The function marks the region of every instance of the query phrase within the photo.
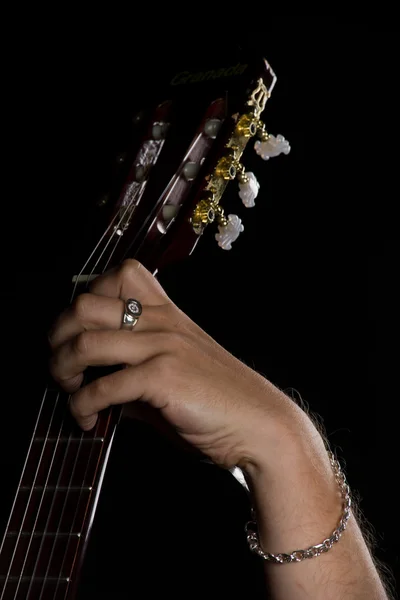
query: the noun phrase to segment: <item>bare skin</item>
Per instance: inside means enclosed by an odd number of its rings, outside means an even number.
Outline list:
[[[56,381],[71,395],[71,412],[84,431],[93,428],[99,411],[113,404],[126,404],[146,407],[187,445],[204,454],[224,468],[240,465],[248,478],[256,508],[262,548],[269,553],[288,552],[318,543],[331,534],[341,515],[341,501],[322,438],[306,414],[273,384],[229,354],[175,306],[152,275],[138,262],[131,260],[93,281],[89,294],[81,295],[69,309],[60,316],[49,336],[52,351],[51,372]],[[298,563],[264,566],[267,584],[273,600],[387,599],[386,593],[355,518],[351,518],[340,541],[326,554]],[[124,301],[135,297],[143,304],[143,313],[133,331],[120,330]],[[126,367],[82,387],[83,373],[88,366],[122,365]]]

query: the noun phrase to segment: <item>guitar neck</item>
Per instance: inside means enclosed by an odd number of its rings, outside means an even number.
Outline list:
[[[78,577],[83,560],[116,428],[120,415],[120,408],[108,409],[100,414],[95,428],[88,432],[81,432],[71,419],[68,409],[68,396],[48,387],[44,397],[1,547],[0,570],[0,600],[66,600],[72,600],[76,596]]]

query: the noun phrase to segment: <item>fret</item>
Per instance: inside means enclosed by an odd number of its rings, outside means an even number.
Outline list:
[[[57,578],[61,574],[65,580],[73,574],[73,567],[81,564],[87,533],[92,518],[94,506],[97,502],[102,470],[98,470],[105,462],[103,451],[107,457],[111,442],[109,429],[110,417],[114,413],[113,422],[118,419],[119,411],[101,413],[97,426],[92,431],[82,433],[68,418],[56,434],[47,437],[46,426],[37,436],[30,448],[3,542],[0,564],[0,577],[5,581],[7,574],[14,579],[7,581],[4,590],[0,579],[0,600],[34,600],[39,597],[43,600],[65,600],[67,591],[65,585],[51,586],[47,577]],[[41,596],[40,577],[46,577],[46,581]],[[61,425],[61,415],[57,414]]]
[[[68,394],[59,390],[51,389],[47,388],[41,415],[35,435],[37,437],[46,437],[51,435],[53,431],[56,437],[59,433],[60,427],[64,416],[68,411]]]
[[[57,578],[59,577],[46,578],[42,577],[35,578],[32,583],[30,577],[24,577],[19,580],[19,577],[14,577],[8,581],[4,591],[3,600],[39,600],[65,600],[67,589],[71,580],[67,577]],[[0,576],[0,593],[4,583]],[[28,590],[30,588],[29,597]]]
[[[65,577],[69,576],[73,561],[74,556],[80,542],[80,536],[75,535],[31,536],[28,535],[19,537],[15,558],[11,566],[9,577],[18,577],[21,575],[28,578],[37,577],[45,577],[47,575],[51,577],[58,577],[60,574]],[[13,536],[7,536],[5,540],[3,551],[8,554],[14,549],[16,540]],[[0,573],[0,577],[6,577],[8,569],[2,569]],[[40,561],[36,561],[40,550]]]
[[[58,440],[54,441],[48,440],[45,444],[32,446],[28,459],[26,468],[21,481],[21,488],[36,486],[91,486],[98,459],[103,444],[75,443],[68,442],[61,445]],[[78,461],[75,460],[78,454]]]
[[[81,520],[83,520],[87,502],[93,490],[86,489],[64,490],[55,490],[51,493],[47,493],[40,492],[32,494],[29,503],[29,510],[24,519],[23,518],[28,498],[28,492],[19,490],[17,500],[10,523],[9,530],[14,531],[24,530],[29,531],[45,531],[46,529],[50,531],[67,531],[73,529],[73,523],[75,512],[77,516],[76,519],[77,527],[80,528]],[[65,506],[64,515],[62,513],[65,502]],[[62,522],[59,521],[62,514]]]
[[[24,583],[32,581],[39,582],[57,583],[59,581],[63,581],[67,583],[71,581],[69,577],[36,577],[32,578],[31,576],[25,576],[21,577],[17,576],[13,576],[8,578],[11,583],[19,582],[20,578],[22,583]],[[5,582],[5,577],[0,575],[0,582]]]
[[[94,488],[91,486],[32,486],[20,486],[19,490],[23,491],[27,491],[31,490],[36,491],[43,491],[47,492],[62,491],[90,491]]]
[[[29,530],[9,530],[5,538],[3,548],[3,559],[14,557],[9,571],[10,564],[9,560],[0,560],[0,581],[8,573],[11,579],[11,583],[7,582],[5,600],[9,597],[25,599],[31,580],[32,582],[29,598],[39,598],[40,587],[36,585],[38,581],[46,581],[43,598],[58,598],[59,590],[54,587],[51,588],[51,595],[47,596],[49,594],[47,577],[57,582],[59,574],[66,579],[70,576],[82,534],[79,529],[74,529],[74,525],[82,528],[90,495],[85,495],[80,498],[71,494],[70,502],[64,492],[62,502],[56,502],[53,508],[54,512],[51,516],[47,531],[44,531],[44,527],[33,532]],[[18,585],[17,580],[20,574],[29,585],[19,585],[17,596],[11,595],[11,590],[15,593]],[[65,504],[65,512],[61,513]],[[41,560],[36,561],[39,555]]]
[[[82,432],[71,416],[68,407],[69,395],[60,389],[47,388],[41,415],[35,434],[35,439],[44,441],[49,438],[56,439],[74,439],[93,440],[93,438],[104,438],[106,431],[103,426],[107,425],[101,419],[95,429],[88,432]]]
[[[33,531],[8,531],[5,537],[10,537],[15,538],[18,536],[24,537],[28,536],[41,537],[66,537],[75,536],[80,537],[82,532],[45,532],[47,533],[37,531],[31,532]]]
[[[62,437],[58,438],[54,437],[55,438],[46,437],[48,438],[40,437],[34,438],[33,442],[36,443],[48,443],[46,442],[54,443],[58,441],[58,443],[77,443],[75,442],[82,443],[104,442],[105,437],[84,437]]]

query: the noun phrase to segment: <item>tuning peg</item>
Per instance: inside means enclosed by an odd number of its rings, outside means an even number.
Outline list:
[[[252,207],[256,205],[254,201],[258,194],[260,186],[253,172],[246,172],[244,165],[237,161],[234,163],[236,170],[236,176],[239,181],[239,195],[245,207]]]
[[[174,205],[170,204],[165,204],[162,209],[162,214],[163,218],[167,223],[171,221],[174,217],[175,218],[179,210],[179,206]]]
[[[160,140],[165,139],[169,127],[169,123],[159,122],[155,122],[152,127],[152,136],[154,140]]]
[[[185,178],[187,181],[191,181],[195,179],[200,169],[200,164],[195,162],[187,162],[183,168],[182,173]]]
[[[282,153],[286,155],[289,154],[290,150],[291,150],[289,142],[281,135],[275,137],[270,134],[266,134],[267,138],[263,141],[255,141],[254,148],[257,154],[264,160],[268,160],[269,158],[277,156]]]
[[[244,231],[244,227],[240,218],[236,215],[231,214],[226,218],[222,216],[218,227],[219,233],[215,234],[215,238],[218,243],[219,247],[225,250],[229,250],[232,248],[232,244],[238,237],[240,233]]]
[[[239,180],[239,195],[245,207],[255,207],[255,199],[257,196],[259,191],[260,185],[256,177],[253,172],[245,172],[242,177],[242,180]]]
[[[222,121],[218,119],[208,119],[206,123],[205,122],[204,133],[212,139],[216,138],[217,135],[222,123]]]
[[[179,206],[171,204],[165,204],[162,209],[161,213],[161,217],[157,221],[157,228],[162,234],[166,233],[168,228],[171,223],[175,218],[179,211]]]

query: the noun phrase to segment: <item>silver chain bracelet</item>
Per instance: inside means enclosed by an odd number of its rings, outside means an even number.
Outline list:
[[[350,490],[340,465],[331,451],[329,453],[330,462],[343,499],[343,512],[338,525],[329,538],[325,539],[322,543],[312,546],[304,550],[296,550],[288,554],[273,554],[264,552],[260,545],[257,530],[256,518],[254,509],[252,509],[252,520],[246,523],[245,529],[250,550],[257,554],[266,561],[278,564],[297,562],[320,555],[330,550],[334,543],[338,542],[343,532],[347,528],[347,523],[350,517],[350,509],[351,505]]]

